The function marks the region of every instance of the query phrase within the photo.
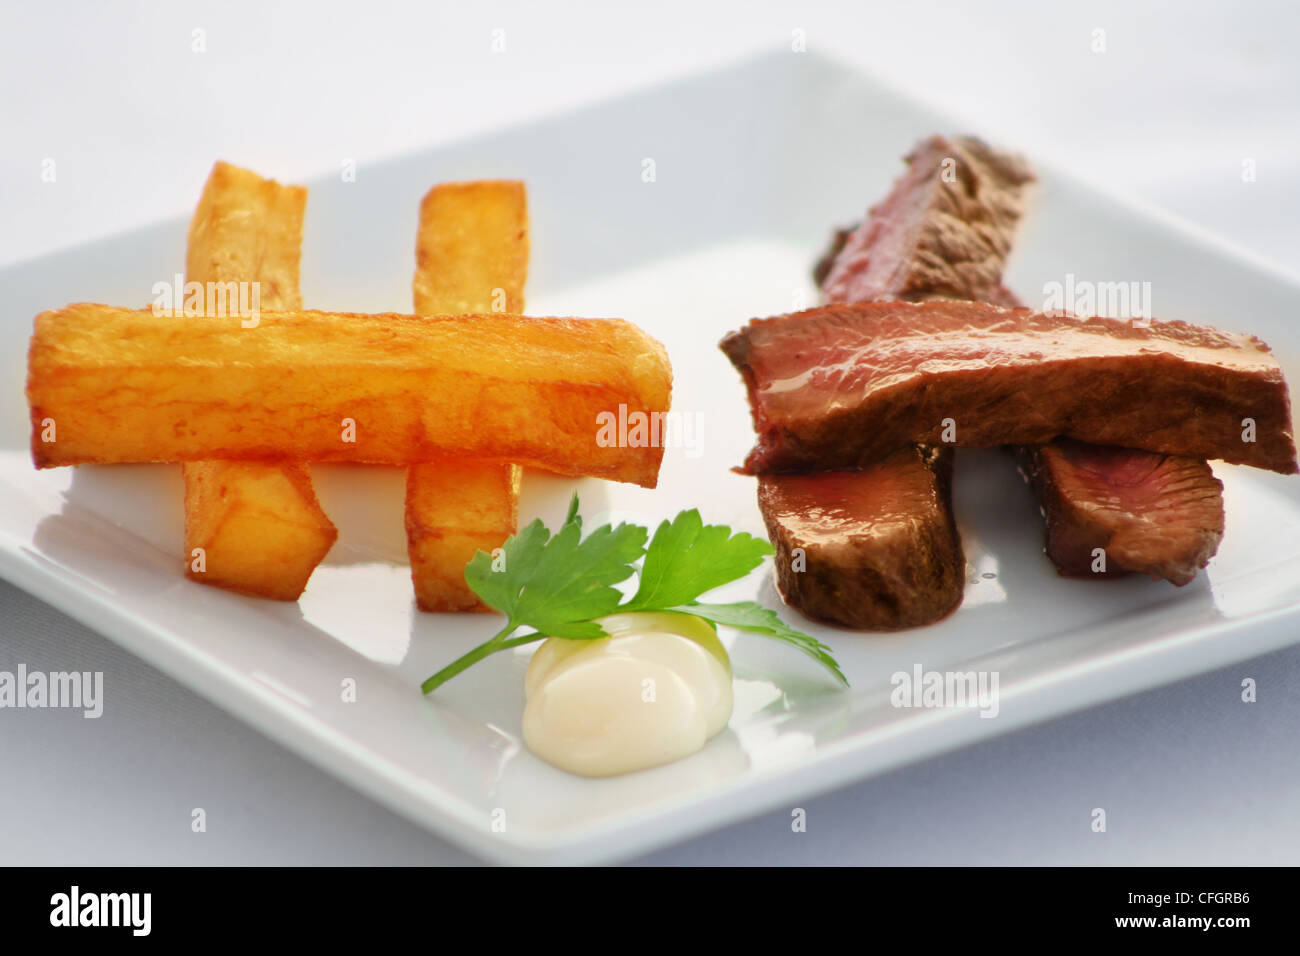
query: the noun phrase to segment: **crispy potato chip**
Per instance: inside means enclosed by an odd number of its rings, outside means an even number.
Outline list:
[[[521,467],[505,462],[445,457],[433,462],[411,466],[408,474],[405,519],[413,584],[419,609],[429,611],[487,610],[465,582],[465,567],[478,549],[492,554],[517,528]]]
[[[520,314],[525,310],[523,292],[529,261],[529,229],[525,185],[517,181],[477,181],[436,185],[422,200],[417,243],[417,268],[413,284],[415,312],[428,315],[497,312]]]
[[[565,472],[655,486],[663,449],[647,439],[670,406],[671,372],[664,347],[629,322],[613,319],[531,318],[505,314],[450,316],[374,315],[301,311],[262,313],[255,328],[245,328],[238,317],[171,315],[82,303],[38,315],[29,355],[28,397],[33,423],[33,456],[38,468],[93,462],[185,461],[210,459],[351,461],[408,465],[447,455],[505,460]],[[43,441],[41,422],[54,419],[56,440]]]
[[[337,531],[320,507],[305,465],[224,461],[184,462],[186,575],[194,580],[273,599],[297,600],[312,573],[337,538]],[[257,282],[259,309],[301,309],[299,268],[302,227],[307,190],[303,187],[283,185],[222,161],[211,172],[190,225],[187,252],[187,281],[204,283]]]
[[[197,581],[263,597],[293,601],[300,596],[311,574],[337,539],[337,530],[320,508],[305,464],[205,461],[185,465],[187,576]]]
[[[302,304],[299,277],[300,255],[307,190],[303,186],[285,185],[224,162],[215,163],[189,226],[186,263],[187,282],[256,282],[260,288],[260,308],[267,310],[299,310]]]
[[[525,185],[514,180],[442,184],[431,189],[421,204],[414,289],[416,311],[423,314],[501,311],[522,312],[529,251],[529,236]],[[419,608],[428,611],[486,610],[465,581],[465,566],[477,550],[491,552],[516,530],[521,472],[519,466],[497,461],[444,457],[433,462],[412,466],[408,473],[405,512],[412,580]]]

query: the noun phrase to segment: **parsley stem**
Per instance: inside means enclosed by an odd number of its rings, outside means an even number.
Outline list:
[[[505,641],[500,644],[500,649],[507,649],[532,643],[546,639],[547,635],[535,632]]]
[[[507,640],[508,635],[518,628],[517,624],[508,621],[507,626],[487,641],[479,645],[437,672],[422,683],[421,688],[423,694],[428,694],[450,679],[479,661],[496,652],[542,640],[546,635],[533,633]]]

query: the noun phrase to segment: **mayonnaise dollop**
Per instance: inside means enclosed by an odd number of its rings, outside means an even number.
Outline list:
[[[524,742],[534,754],[563,770],[589,777],[609,776],[660,765],[694,753],[727,725],[733,706],[730,660],[712,627],[697,617],[675,613],[632,612],[605,617],[599,622],[611,637],[595,640],[547,639],[533,656],[525,680]]]

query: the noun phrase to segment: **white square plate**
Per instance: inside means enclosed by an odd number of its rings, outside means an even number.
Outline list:
[[[177,220],[11,267],[0,278],[3,401],[0,413],[0,574],[105,634],[319,766],[459,845],[496,862],[581,863],[627,856],[947,749],[1286,645],[1300,633],[1300,480],[1216,464],[1225,485],[1228,533],[1209,569],[1183,590],[1144,580],[1087,582],[1060,580],[1044,557],[1038,509],[1007,458],[994,451],[959,454],[956,505],[970,567],[964,607],[940,625],[895,635],[858,634],[802,624],[833,647],[854,686],[839,693],[811,661],[757,637],[730,637],[738,703],[729,728],[696,756],[666,767],[600,782],[572,777],[537,760],[519,744],[526,652],[491,658],[424,699],[418,682],[495,630],[493,616],[424,615],[413,610],[401,520],[403,475],[395,469],[338,466],[315,468],[320,497],[342,535],[298,605],[253,600],[193,584],[182,578],[181,485],[177,466],[90,467],[36,472],[30,464],[23,384],[32,316],[75,300],[146,305],[153,284],[183,270],[186,222]],[[310,308],[408,311],[418,201],[435,181],[502,176],[527,179],[534,226],[530,313],[628,317],[666,343],[676,372],[674,407],[700,426],[695,447],[668,448],[658,491],[528,474],[522,516],[556,522],[576,486],[589,527],[611,516],[653,523],[697,505],[707,520],[762,534],[752,480],[730,473],[753,441],[742,385],[715,343],[747,319],[813,303],[809,269],[832,225],[852,220],[887,190],[912,142],[934,131],[970,132],[829,61],[786,52],[532,125],[362,169],[355,183],[311,183],[303,258],[303,298]],[[1191,230],[1042,167],[1037,202],[1020,234],[1009,282],[1030,303],[1041,300],[1043,283],[1065,279],[1150,282],[1155,314],[1257,333],[1274,347],[1293,382],[1300,356],[1300,285]],[[1000,674],[1000,713],[990,720],[971,710],[906,710],[889,705],[890,675],[920,665],[927,670],[992,670]],[[780,605],[766,570],[718,595]],[[357,681],[356,703],[341,700],[344,679]],[[654,181],[643,181],[645,159],[654,160]],[[193,170],[196,197],[207,169]]]

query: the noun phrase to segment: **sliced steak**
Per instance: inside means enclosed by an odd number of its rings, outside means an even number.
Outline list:
[[[1134,571],[1181,586],[1189,583],[1217,551],[1224,529],[1222,486],[1204,460],[1060,439],[1049,445],[1015,449],[1021,470],[1039,498],[1047,529],[1047,553],[1062,576],[1114,576]]]
[[[934,623],[959,606],[964,589],[965,562],[951,508],[952,449],[907,447],[881,462],[860,471],[803,475],[766,475],[759,477],[758,500],[776,555],[777,582],[786,601],[811,618],[860,629],[892,630]]]
[[[1205,460],[1112,446],[1098,446],[1060,438],[1047,446],[1009,446],[1022,474],[1038,499],[1045,523],[1047,555],[1061,576],[1115,579],[1136,571],[1184,587],[1216,553],[1225,527],[1221,485]],[[1004,289],[1007,307],[1023,307],[1014,294]]]
[[[723,339],[722,348],[747,381],[758,444],[745,463],[747,473],[852,470],[883,459],[906,444],[950,441],[955,445],[1047,444],[1058,436],[1198,458],[1217,458],[1286,473],[1297,472],[1287,388],[1280,367],[1266,346],[1256,338],[1173,321],[1137,325],[1114,319],[1050,315],[971,302],[936,300],[922,303],[880,302],[831,306],[759,320]],[[1254,441],[1246,441],[1245,419],[1254,420]]]
[[[908,167],[884,201],[873,207],[866,221],[844,239],[820,282],[825,303],[842,303],[892,299],[910,301],[939,297],[1002,303],[1002,275],[1022,206],[1023,187],[1034,179],[1028,165],[1017,156],[993,150],[975,137],[932,137],[919,144],[907,158]]]
[[[777,582],[787,602],[811,617],[855,628],[885,630],[931,624],[958,607],[964,592],[965,560],[951,508],[952,449],[925,445],[907,447],[862,471],[803,475],[763,475],[759,481],[759,505],[777,554]],[[953,296],[1012,304],[1012,295],[1000,284],[1004,262],[1020,212],[1022,187],[1033,178],[1024,162],[970,137],[948,139],[936,136],[921,143],[907,158],[908,170],[862,225],[837,231],[813,272],[827,302]]]

